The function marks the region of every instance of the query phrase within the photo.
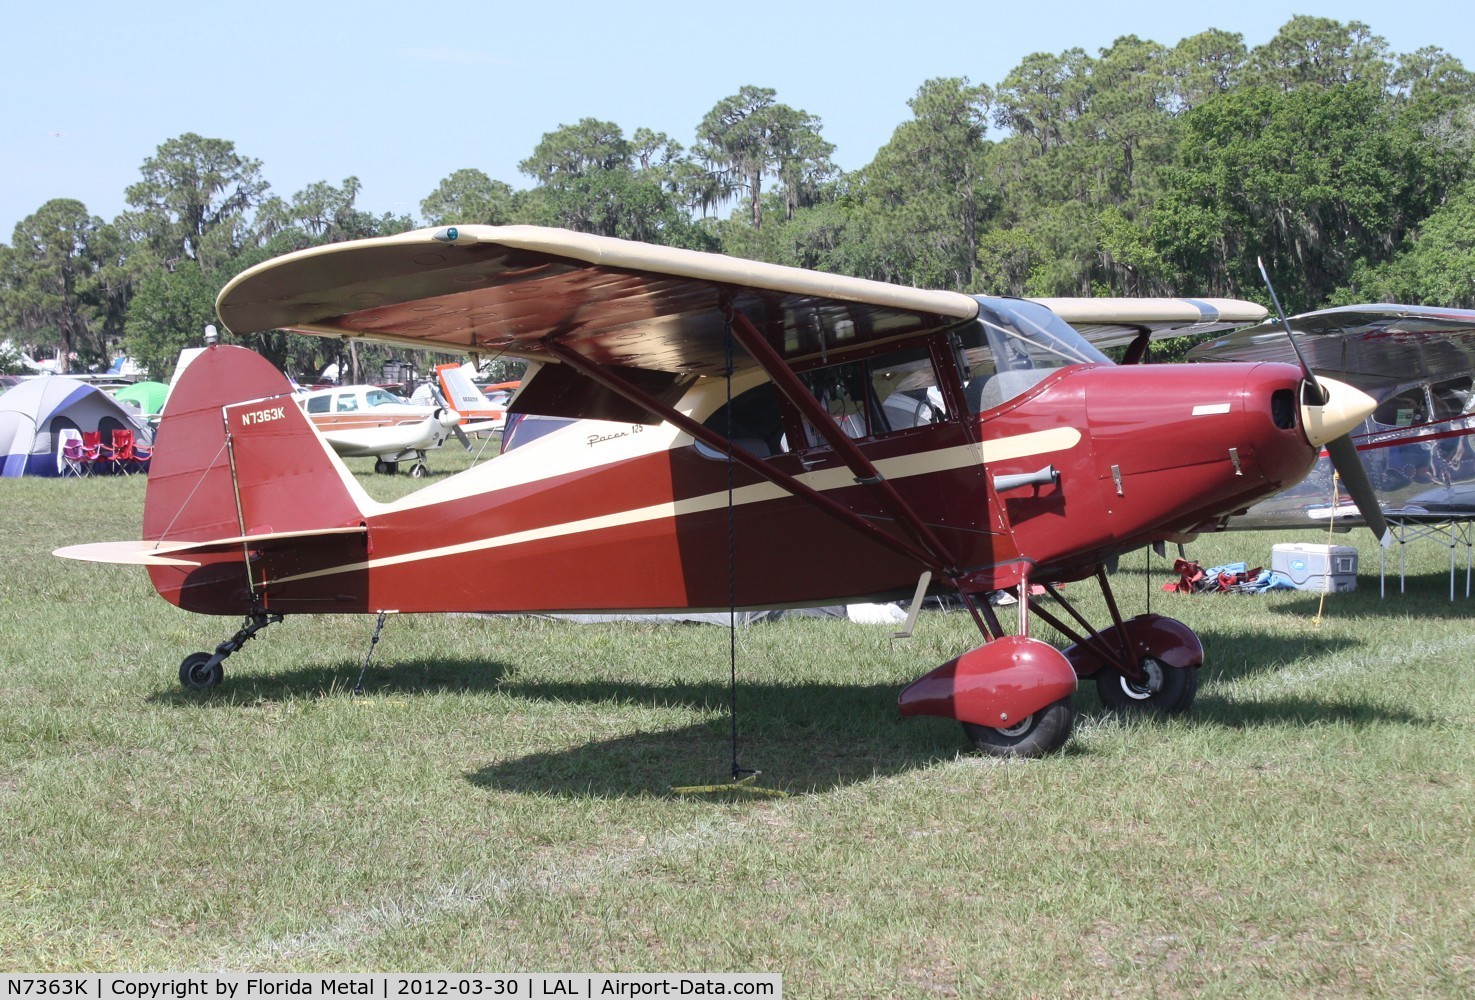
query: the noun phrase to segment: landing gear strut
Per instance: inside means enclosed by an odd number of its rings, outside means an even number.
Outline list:
[[[382,456],[375,461],[374,470],[376,474],[397,474],[401,461],[409,461],[413,463],[408,471],[411,477],[417,479],[425,477],[429,472],[426,462],[426,453],[422,450],[401,452],[397,455]]]
[[[1196,695],[1204,650],[1197,636],[1188,627],[1171,618],[1149,614],[1123,621],[1117,608],[1104,568],[1096,573],[1114,625],[1101,631],[1092,628],[1053,586],[1045,590],[1089,635],[1079,635],[1033,601],[1031,610],[1075,643],[1063,652],[1079,675],[1094,677],[1100,699],[1107,708],[1119,714],[1150,712],[1173,715],[1188,710]]]
[[[1019,583],[1018,634],[1006,634],[992,605],[963,594],[986,643],[939,667],[906,687],[899,699],[902,715],[934,715],[958,719],[972,745],[986,754],[1004,757],[1038,757],[1059,749],[1068,741],[1075,715],[1071,699],[1081,677],[1095,678],[1103,704],[1117,712],[1153,711],[1166,714],[1186,711],[1194,699],[1204,650],[1196,635],[1179,621],[1150,613],[1124,621],[1118,611],[1104,568],[1096,572],[1113,624],[1105,629],[1095,629],[1053,585],[1042,588],[1075,624],[1074,628],[1043,606],[1026,581]],[[1033,614],[1073,642],[1062,651],[1028,635],[1028,625]]]
[[[268,625],[284,621],[284,615],[253,610],[246,617],[243,625],[232,637],[218,644],[213,653],[201,652],[192,653],[181,662],[179,673],[180,682],[187,690],[204,691],[214,687],[223,679],[223,661]]]

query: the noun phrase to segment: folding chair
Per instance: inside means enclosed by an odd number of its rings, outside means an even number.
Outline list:
[[[128,429],[115,429],[112,433],[112,441],[110,446],[104,446],[104,455],[106,459],[112,462],[115,470],[129,475],[134,470],[130,467],[130,463],[136,464],[137,460],[135,453],[133,431]]]
[[[153,448],[140,444],[135,440],[132,446],[132,450],[137,469],[141,471],[147,472],[152,456]]]
[[[95,470],[98,463],[104,460],[102,439],[100,431],[82,431],[83,447],[83,456],[82,460],[85,464],[88,474]]]
[[[63,428],[58,433],[58,473],[63,476],[70,475],[81,477],[90,473],[91,467],[86,461],[86,454],[81,433],[77,429]]]

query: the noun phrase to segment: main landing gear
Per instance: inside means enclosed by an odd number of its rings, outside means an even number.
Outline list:
[[[373,471],[377,474],[397,474],[400,463],[399,459],[411,457],[406,453],[395,459],[380,458],[376,460]],[[428,475],[429,471],[423,451],[413,452],[413,463],[408,471],[410,476],[415,479],[420,479]]]
[[[1045,755],[1061,747],[1066,743],[1073,728],[1075,712],[1071,696],[1066,696],[1023,718],[1011,726],[992,727],[962,722],[964,733],[975,748],[989,755],[1005,757],[1033,757]]]
[[[1103,704],[1122,715],[1143,712],[1174,714],[1188,710],[1196,693],[1203,652],[1198,636],[1178,621],[1151,613],[1123,621],[1116,606],[1104,568],[1095,573],[1113,621],[1109,627],[1097,630],[1051,585],[1043,590],[1073,622],[1067,625],[1031,593],[1027,579],[1019,584],[1018,634],[1006,634],[991,603],[963,596],[986,640],[984,644],[933,670],[904,689],[899,698],[902,715],[934,715],[958,719],[972,745],[987,754],[1004,757],[1037,757],[1061,748],[1068,741],[1075,717],[1072,701],[1080,677],[1094,678]],[[1031,615],[1035,615],[1073,643],[1061,651],[1027,635]]]
[[[230,638],[217,645],[213,653],[197,652],[185,657],[180,666],[179,675],[181,684],[188,690],[204,691],[214,687],[223,679],[223,661],[257,634],[261,629],[284,620],[283,615],[254,610],[247,614],[243,626]]]
[[[1155,711],[1165,714],[1178,714],[1187,710],[1194,700],[1198,685],[1198,668],[1181,668],[1170,666],[1150,656],[1143,656],[1139,663],[1142,674],[1141,679],[1133,680],[1108,667],[1099,671],[1095,677],[1099,697],[1107,708],[1124,715],[1146,711]]]

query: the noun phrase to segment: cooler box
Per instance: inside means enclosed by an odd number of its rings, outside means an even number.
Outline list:
[[[1289,579],[1297,590],[1316,591],[1349,592],[1355,590],[1358,567],[1358,550],[1352,546],[1298,543],[1273,544],[1271,570]]]

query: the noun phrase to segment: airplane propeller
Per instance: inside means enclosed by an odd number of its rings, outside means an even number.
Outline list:
[[[448,405],[443,405],[435,414],[438,421],[452,433],[468,452],[472,450],[472,445],[469,439],[460,426],[460,414]],[[438,391],[437,398],[444,402]]]
[[[1358,389],[1332,379],[1318,380],[1302,353],[1261,258],[1257,258],[1257,264],[1280,321],[1303,372],[1302,425],[1311,444],[1324,446],[1337,473],[1367,525],[1381,541],[1387,538],[1388,527],[1369,477],[1349,433],[1373,410],[1374,402]]]

